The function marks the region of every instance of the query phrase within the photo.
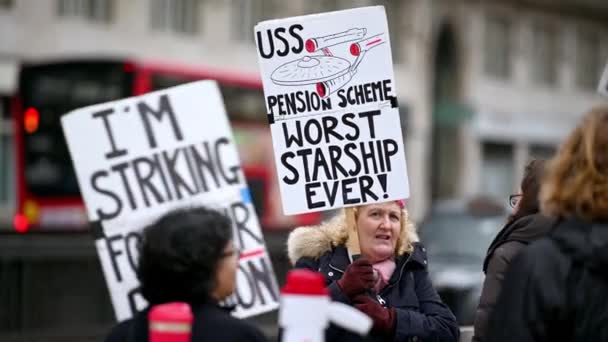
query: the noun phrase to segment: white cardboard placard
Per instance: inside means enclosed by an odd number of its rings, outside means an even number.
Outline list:
[[[119,322],[130,317],[147,305],[140,293],[135,271],[137,259],[137,244],[141,238],[140,229],[173,208],[205,205],[224,212],[232,219],[235,245],[243,250],[237,274],[237,292],[228,300],[237,306],[234,314],[238,317],[245,317],[276,309],[279,302],[277,285],[260,227],[240,164],[233,137],[218,87],[214,81],[201,81],[139,96],[78,109],[62,117],[62,124],[89,218],[96,236],[96,245],[117,318]]]
[[[384,7],[376,6],[262,22],[255,26],[256,43],[273,143],[275,160],[285,214],[295,214],[405,198],[409,197],[409,188],[401,127],[395,89],[389,35]]]

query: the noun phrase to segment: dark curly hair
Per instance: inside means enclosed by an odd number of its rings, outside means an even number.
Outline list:
[[[215,277],[217,266],[223,254],[224,249],[232,237],[232,232],[230,220],[222,214],[214,210],[203,207],[180,209],[168,213],[144,229],[137,272],[137,276],[141,284],[141,290],[144,297],[152,305],[175,301],[195,303],[208,299],[215,285]]]

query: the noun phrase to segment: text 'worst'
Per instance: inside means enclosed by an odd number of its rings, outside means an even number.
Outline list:
[[[376,131],[378,118],[383,114],[379,109],[357,113],[348,113],[338,116],[326,116],[305,120],[292,120],[280,124],[287,150],[280,155],[280,164],[283,168],[280,180],[289,186],[304,182],[307,204],[309,209],[321,208],[327,204],[333,205],[339,199],[345,204],[356,204],[387,197],[387,174],[392,171],[392,158],[399,153],[399,143],[391,137],[379,137]]]

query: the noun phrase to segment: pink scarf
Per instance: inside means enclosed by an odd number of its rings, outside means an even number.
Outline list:
[[[378,276],[378,279],[374,288],[377,293],[381,291],[388,283],[396,267],[395,261],[391,258],[390,258],[383,261],[373,264],[373,268],[376,272]]]

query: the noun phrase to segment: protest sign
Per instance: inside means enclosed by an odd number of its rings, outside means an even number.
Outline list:
[[[384,7],[376,6],[262,22],[255,26],[255,35],[272,138],[283,206],[286,215],[407,198],[409,191],[402,134],[396,97],[388,28]]]
[[[597,89],[599,93],[605,96],[608,96],[608,61],[601,76],[600,81],[598,85],[598,89]]]
[[[218,87],[213,81],[202,81],[126,99],[92,106],[76,110],[62,117],[63,128],[96,241],[95,242],[118,321],[129,318],[147,305],[140,293],[135,271],[137,260],[137,245],[141,239],[141,229],[171,209],[204,205],[223,211],[232,220],[235,245],[242,250],[237,276],[237,291],[229,301],[237,305],[235,316],[246,317],[278,308],[278,288],[260,228],[239,161],[232,134]]]

